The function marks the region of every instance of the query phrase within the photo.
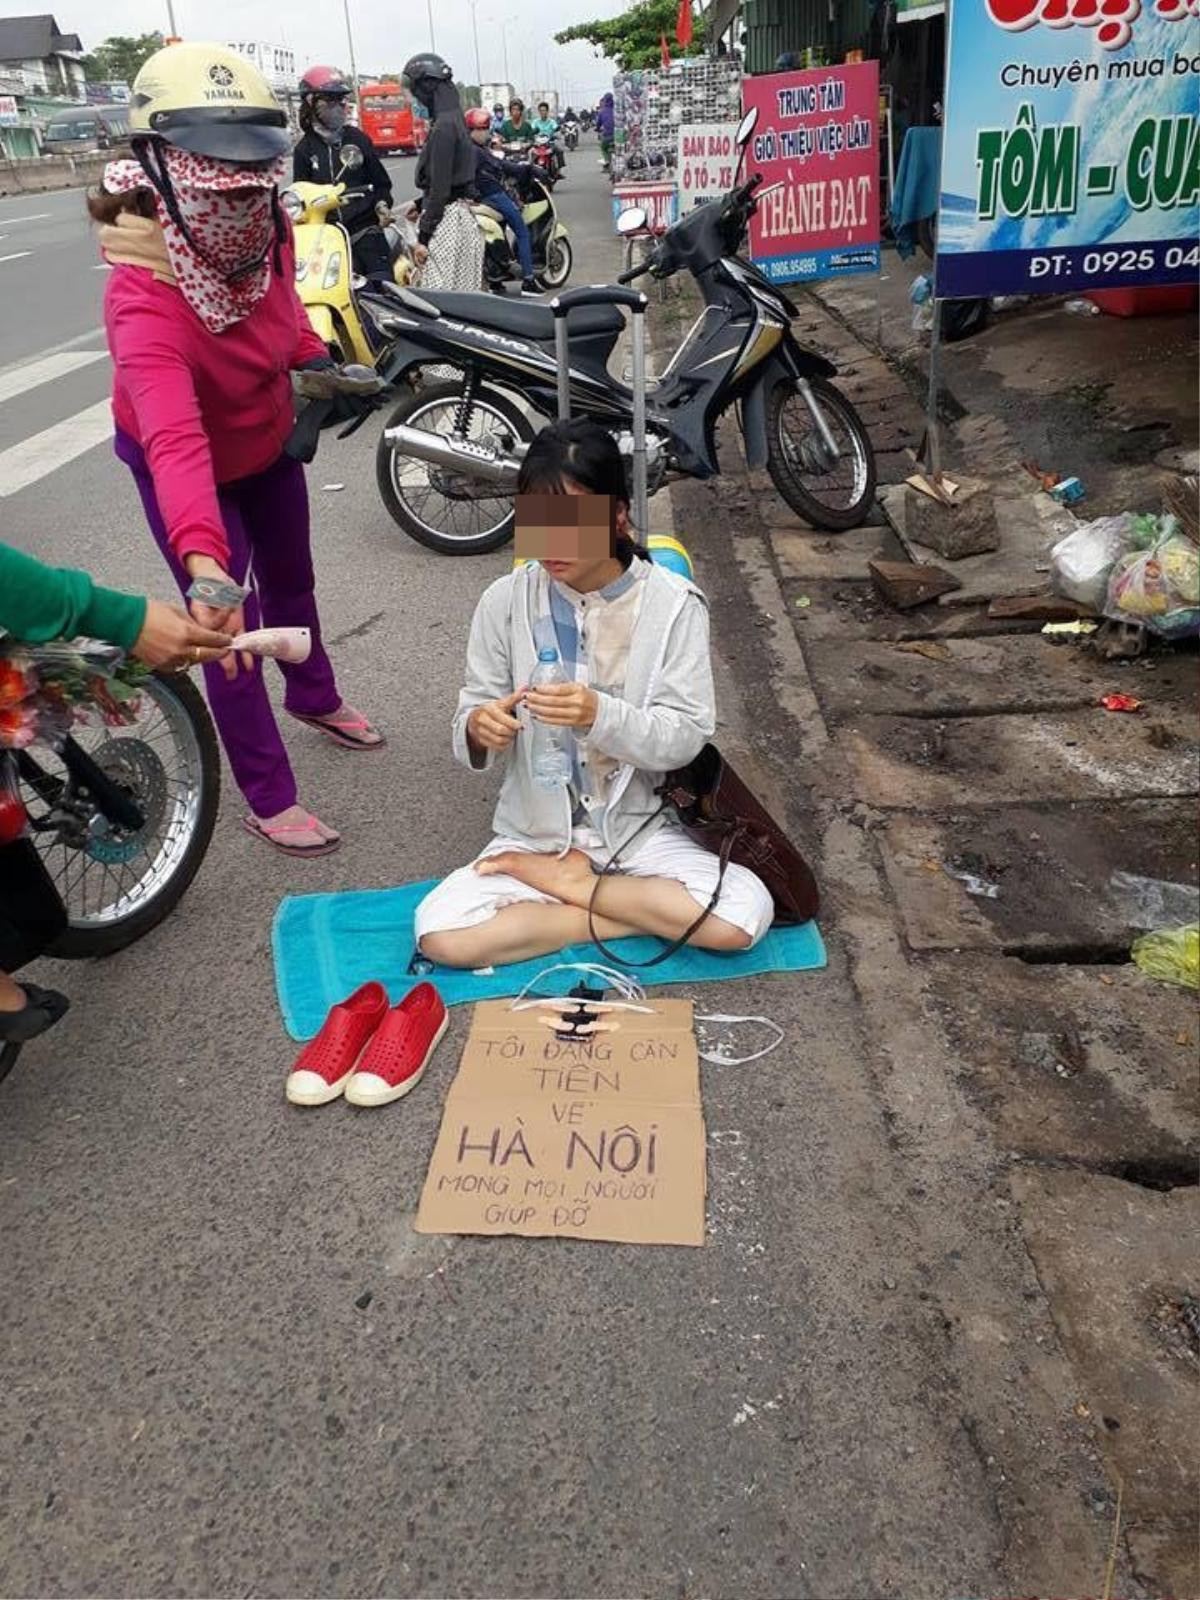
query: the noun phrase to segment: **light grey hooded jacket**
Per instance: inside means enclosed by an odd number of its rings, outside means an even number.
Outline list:
[[[613,852],[621,848],[661,804],[653,791],[666,773],[694,759],[715,728],[715,698],[710,655],[708,606],[703,594],[691,582],[652,564],[643,578],[646,588],[630,645],[623,698],[599,692],[599,711],[587,739],[593,747],[622,764],[612,778],[603,819],[604,842]],[[452,728],[455,757],[473,771],[493,765],[493,751],[472,759],[465,726],[473,708],[507,696],[528,682],[536,664],[535,627],[548,611],[548,577],[539,563],[531,563],[494,582],[482,596],[474,615],[468,644],[466,677]],[[571,843],[572,809],[570,789],[547,790],[534,782],[529,739],[523,732],[499,759],[506,769],[492,825],[497,835],[519,841],[540,852],[565,852]],[[646,827],[637,844],[650,837],[665,818]]]

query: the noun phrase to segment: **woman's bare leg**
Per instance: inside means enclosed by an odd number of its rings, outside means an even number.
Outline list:
[[[584,912],[595,901],[598,932],[603,921],[621,922],[627,932],[649,933],[668,941],[679,939],[694,922],[702,909],[680,881],[661,877],[639,877],[611,874],[599,878],[584,852],[572,849],[564,857],[520,852],[504,852],[486,857],[475,866],[480,875],[508,874]],[[708,916],[688,942],[700,948],[727,951],[748,948],[752,942],[750,934],[714,915]]]
[[[504,907],[485,923],[464,929],[430,933],[421,940],[421,954],[443,966],[468,969],[510,964],[557,952],[570,944],[589,941],[587,909],[565,904],[555,905],[523,903]],[[596,932],[605,941],[632,935],[639,930],[600,916],[595,921]]]
[[[0,1011],[7,1012],[16,1012],[24,1009],[28,1002],[28,998],[24,990],[6,973],[0,970]]]

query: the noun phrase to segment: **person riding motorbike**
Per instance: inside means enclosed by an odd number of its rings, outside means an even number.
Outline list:
[[[532,144],[535,136],[532,124],[525,116],[524,103],[518,98],[514,98],[509,104],[509,113],[500,130],[502,138],[508,143]]]
[[[495,134],[501,134],[505,118],[505,109],[502,103],[498,103],[493,104],[491,120],[491,131]]]
[[[608,91],[602,98],[595,116],[595,125],[601,148],[600,163],[606,170],[610,168],[614,144],[615,128],[614,95]]]
[[[110,271],[105,288],[105,325],[114,368],[115,451],[132,471],[152,534],[199,623],[230,635],[265,623],[307,626],[313,634],[309,660],[283,666],[286,711],[346,749],[378,749],[384,738],[362,714],[343,702],[321,636],[314,588],[308,502],[303,468],[284,451],[295,422],[290,370],[335,369],[296,295],[293,242],[276,194],[290,142],[286,116],[260,71],[226,46],[190,42],[167,46],[147,59],[133,85],[130,159],[110,161],[87,200]],[[324,855],[337,846],[339,835],[298,804],[296,783],[261,672],[253,658],[232,658],[204,670],[210,706],[236,781],[248,803],[248,831],[290,855]]]
[[[475,150],[469,136],[450,66],[438,55],[425,51],[409,59],[402,74],[403,85],[428,112],[431,126],[417,163],[415,181],[422,194],[418,204],[418,242],[414,251],[416,264],[422,268],[422,286],[460,292],[478,291],[482,280],[483,243],[469,203],[475,192]]]
[[[393,199],[391,180],[369,136],[347,123],[347,104],[352,88],[337,68],[321,65],[310,68],[299,82],[301,95],[299,117],[303,135],[293,151],[293,182],[342,182],[341,153],[345,146],[357,146],[364,159],[351,180],[354,189],[364,188],[370,192],[346,202],[339,210],[339,218],[353,240],[353,261],[356,270],[365,276],[385,280],[392,277],[390,253],[379,223],[379,208],[391,209]]]
[[[542,101],[538,107],[538,116],[533,119],[532,125],[535,135],[544,136],[553,140],[557,137],[559,129],[559,121],[550,114],[550,107],[548,102]]]
[[[558,176],[565,169],[566,165],[562,142],[559,136],[559,121],[550,114],[549,102],[542,101],[538,107],[538,116],[533,120],[532,125],[536,138],[545,138],[550,142],[554,160],[554,175]]]
[[[532,164],[506,159],[490,149],[490,117],[483,109],[471,109],[466,114],[466,123],[475,151],[476,170],[475,182],[478,198],[502,216],[512,231],[522,272],[522,295],[535,296],[541,292],[535,280],[531,235],[522,215],[522,209],[504,187],[504,179],[528,180],[533,174]]]

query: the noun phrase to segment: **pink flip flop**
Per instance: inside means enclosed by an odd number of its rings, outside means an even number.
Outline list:
[[[248,832],[263,839],[282,854],[297,857],[316,857],[328,855],[340,847],[341,839],[327,840],[318,845],[304,846],[283,844],[277,836],[316,828],[317,820],[313,815],[306,813],[302,820],[284,825],[269,825],[261,823],[252,815],[243,816],[242,823]]]
[[[292,712],[294,718],[324,734],[342,747],[362,751],[371,751],[381,749],[386,745],[386,739],[368,720],[360,714],[323,718]],[[373,732],[379,735],[376,741],[370,742],[355,736],[355,733]]]

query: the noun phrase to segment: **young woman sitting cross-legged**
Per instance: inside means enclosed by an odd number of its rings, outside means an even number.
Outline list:
[[[497,836],[475,862],[450,874],[417,908],[416,933],[422,954],[443,966],[474,968],[532,959],[589,939],[589,905],[596,934],[605,941],[640,933],[679,940],[708,905],[718,880],[718,860],[665,816],[647,823],[660,806],[655,790],[665,774],[695,758],[715,727],[707,602],[696,586],[652,563],[631,535],[622,458],[612,437],[598,425],[580,420],[549,426],[532,444],[521,469],[519,493],[602,496],[613,504],[615,536],[610,552],[529,563],[491,585],[478,604],[470,631],[466,677],[453,727],[454,753],[473,772],[500,763],[505,771],[494,821]],[[718,901],[688,942],[712,950],[744,950],[759,941],[774,919],[771,895],[753,872],[731,862]],[[534,778],[529,718],[573,731],[572,775],[566,787],[542,788]],[[541,649],[555,649],[571,682],[527,688]],[[619,850],[619,871],[596,876]]]

